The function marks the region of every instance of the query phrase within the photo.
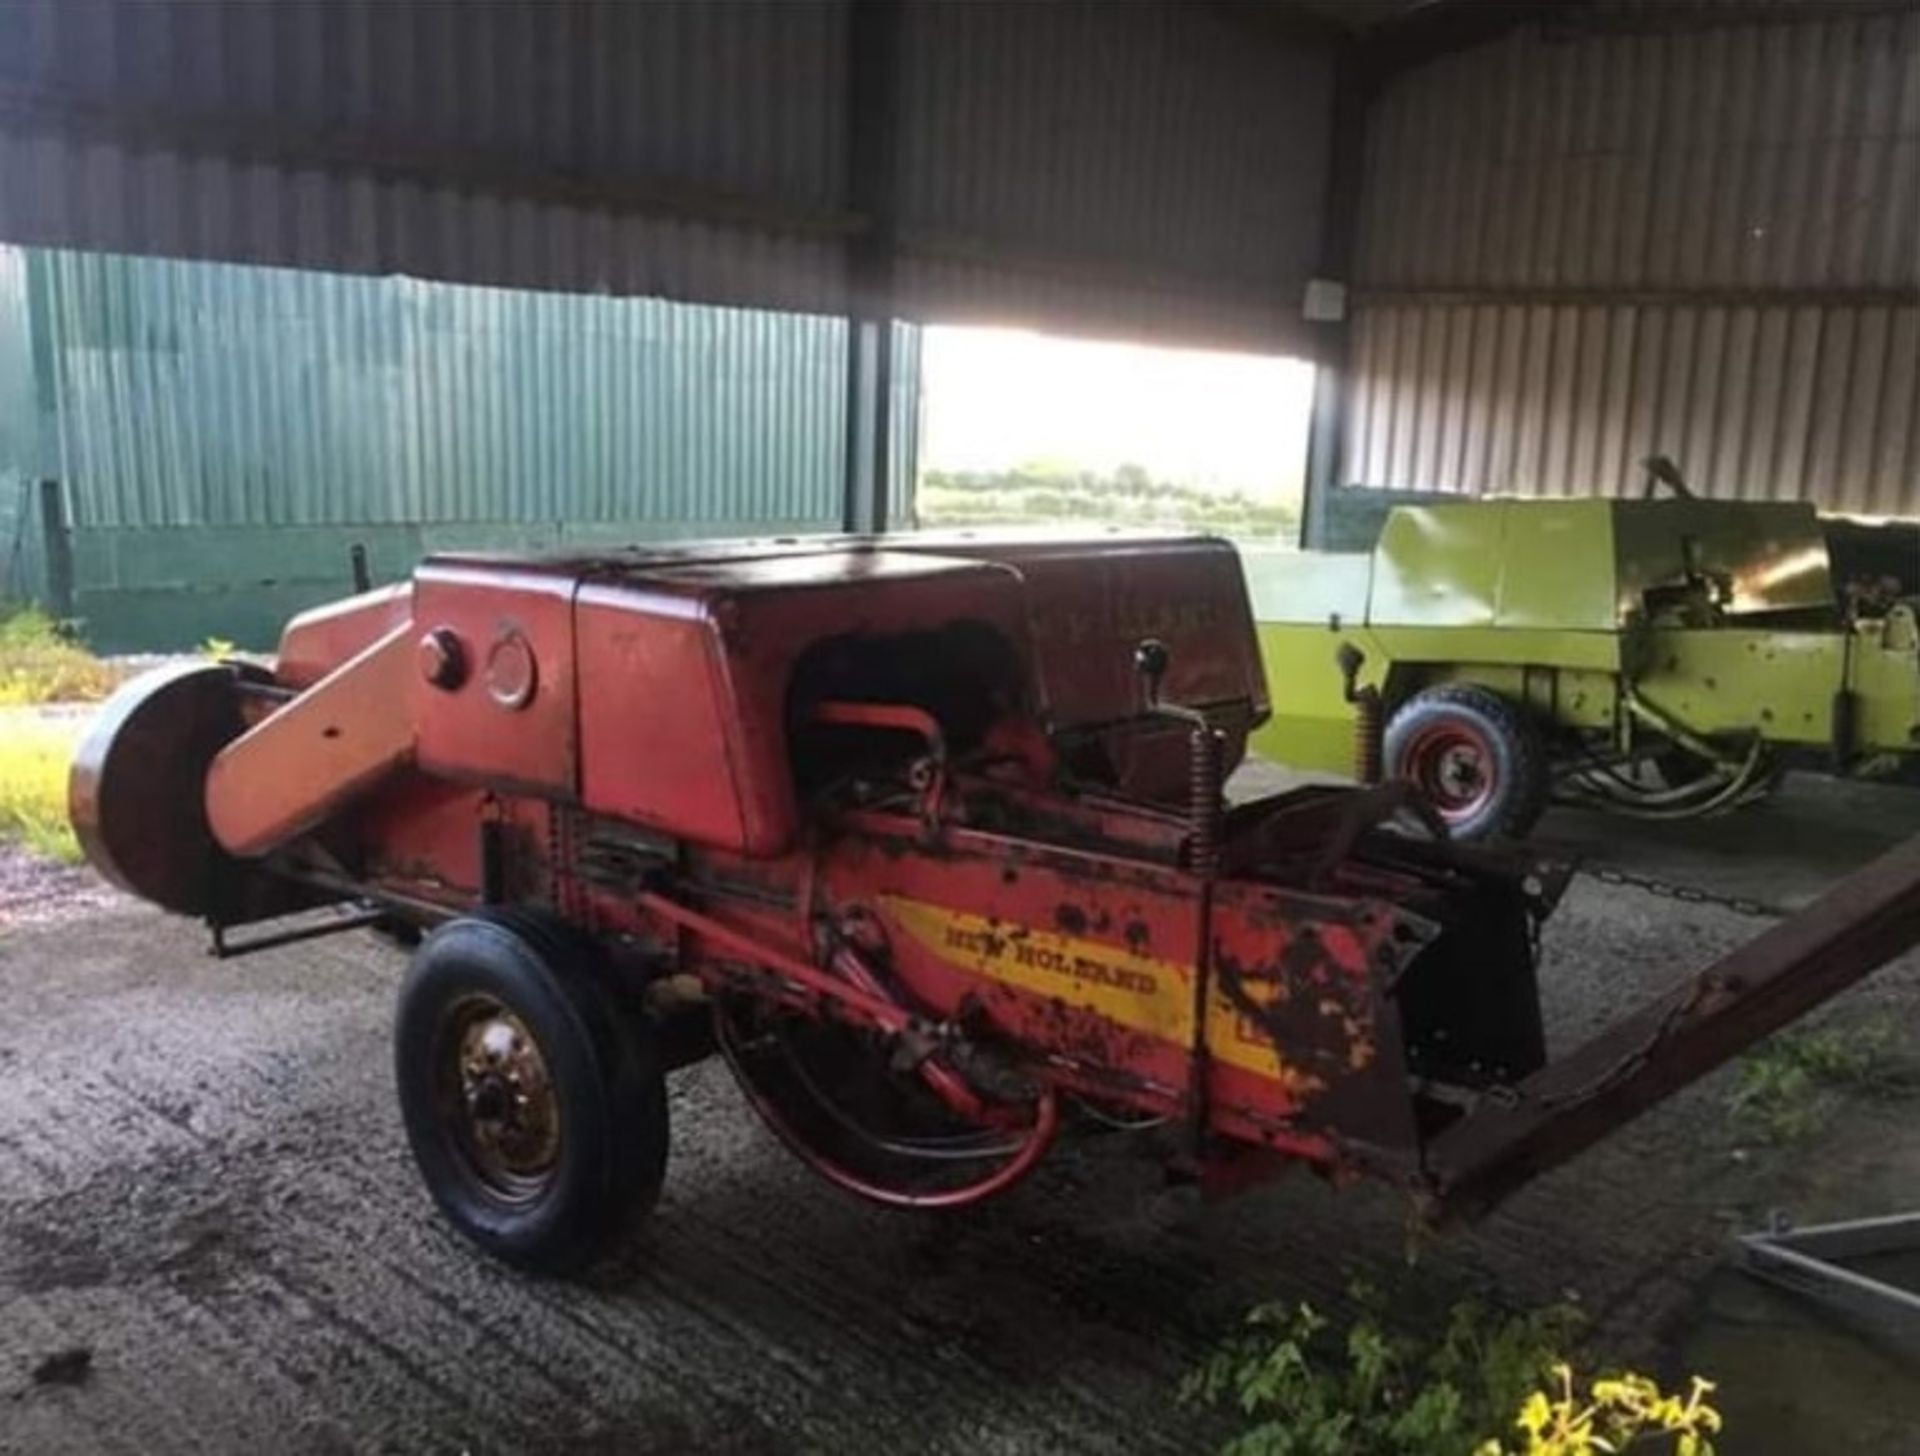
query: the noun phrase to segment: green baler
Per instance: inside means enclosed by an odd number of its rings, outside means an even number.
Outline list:
[[[1382,719],[1384,772],[1413,782],[1461,837],[1523,834],[1553,796],[1657,818],[1712,813],[1754,800],[1793,762],[1812,762],[1851,775],[1909,773],[1920,758],[1920,637],[1910,579],[1836,592],[1824,525],[1810,505],[1682,499],[1489,500],[1394,508],[1373,551],[1364,556],[1252,550],[1244,555],[1275,714],[1252,742],[1262,754],[1297,769],[1352,773],[1368,738],[1365,715]],[[1361,654],[1351,681],[1337,659],[1344,644]]]

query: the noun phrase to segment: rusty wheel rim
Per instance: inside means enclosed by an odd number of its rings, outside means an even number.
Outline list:
[[[1498,772],[1492,746],[1485,735],[1465,723],[1436,723],[1424,729],[1406,746],[1402,774],[1412,781],[1447,822],[1464,821],[1483,810],[1498,790]]]
[[[561,1110],[558,1095],[538,1041],[521,1018],[495,997],[475,994],[450,1005],[443,1026],[437,1080],[442,1108],[458,1152],[474,1177],[501,1200],[518,1203],[534,1200],[549,1186],[557,1170],[561,1145]]]

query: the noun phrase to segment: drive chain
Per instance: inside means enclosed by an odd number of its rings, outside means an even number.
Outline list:
[[[1602,864],[1584,863],[1577,872],[1602,883],[1641,890],[1659,897],[1686,903],[1712,906],[1745,916],[1768,919],[1785,919],[1794,912],[1788,908],[1749,897],[1718,892]]]

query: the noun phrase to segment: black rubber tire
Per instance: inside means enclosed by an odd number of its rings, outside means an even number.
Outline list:
[[[1383,738],[1385,770],[1391,777],[1411,779],[1418,787],[1427,788],[1410,756],[1435,734],[1455,733],[1477,740],[1490,760],[1493,784],[1482,800],[1452,808],[1436,801],[1454,839],[1524,838],[1547,806],[1550,786],[1548,755],[1535,725],[1520,708],[1488,689],[1468,684],[1444,684],[1419,691],[1394,710]]]
[[[621,1014],[613,996],[605,956],[591,939],[551,917],[521,911],[488,910],[451,921],[431,932],[414,956],[400,991],[394,1034],[396,1084],[408,1141],[427,1188],[446,1217],[479,1246],[504,1261],[547,1272],[564,1272],[589,1262],[658,1198],[669,1152],[667,1100],[661,1059],[646,1022]],[[558,1102],[559,1150],[538,1191],[517,1200],[503,1197],[477,1172],[465,1151],[455,1122],[442,1111],[437,1066],[451,1008],[475,993],[495,999],[517,1016],[538,1044]]]

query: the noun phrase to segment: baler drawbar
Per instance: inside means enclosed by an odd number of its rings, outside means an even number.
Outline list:
[[[1014,1185],[1078,1124],[1159,1129],[1175,1174],[1227,1190],[1292,1164],[1394,1180],[1436,1215],[1480,1209],[1920,941],[1920,838],[1886,855],[1809,908],[1559,1059],[1548,1059],[1535,976],[1537,935],[1567,876],[1525,852],[1446,843],[1404,784],[1302,789],[1229,806],[1223,786],[1269,707],[1241,566],[1230,545],[1202,537],[930,534],[657,547],[572,558],[434,557],[410,581],[295,618],[270,669],[235,661],[161,669],[123,688],[90,731],[72,773],[72,812],[91,862],[134,894],[209,923],[226,954],[366,924],[418,944],[401,988],[393,1049],[402,1116],[427,1187],[462,1232],[504,1258],[548,1268],[585,1259],[659,1191],[667,1155],[666,1072],[717,1053],[782,1141],[833,1184],[884,1204],[934,1209],[974,1203]]]

